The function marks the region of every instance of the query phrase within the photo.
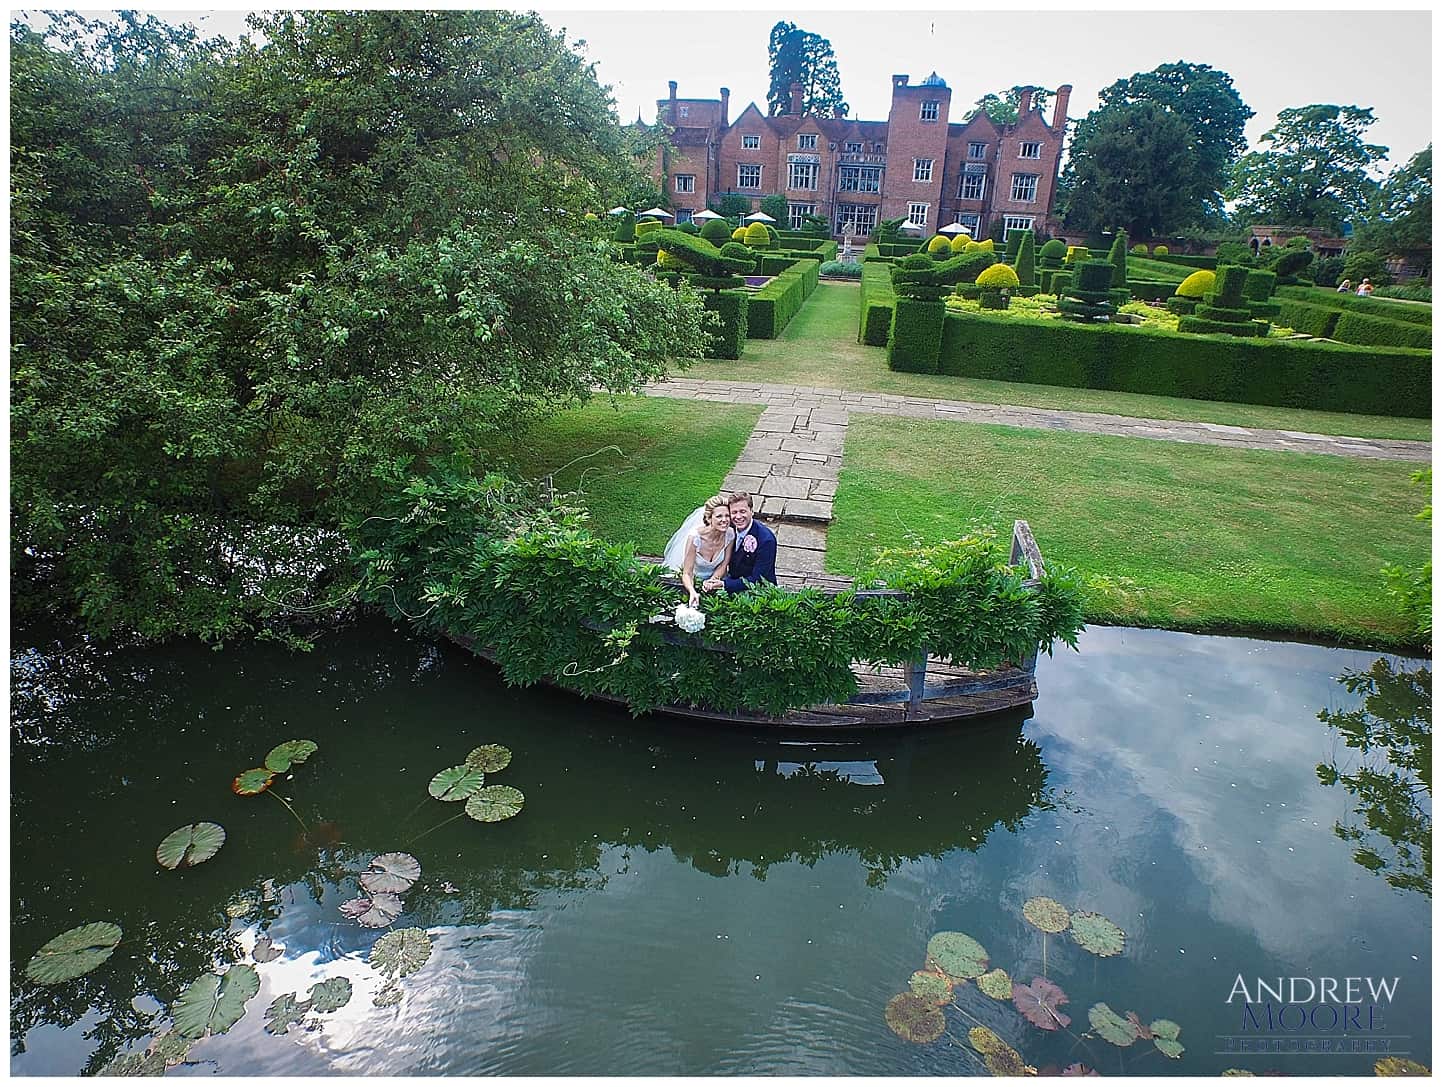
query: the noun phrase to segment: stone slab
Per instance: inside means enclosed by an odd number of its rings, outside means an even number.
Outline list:
[[[784,514],[786,507],[786,499],[774,497],[763,497],[757,513],[766,517],[778,517]]]
[[[832,503],[829,501],[801,499],[788,499],[785,512],[787,517],[802,520],[811,520],[829,523],[833,519]]]
[[[763,496],[790,499],[804,499],[808,497],[810,489],[809,481],[802,479],[793,479],[772,475],[763,481],[760,492]]]
[[[742,475],[728,475],[723,483],[723,491],[745,491],[749,493],[753,493],[759,490],[763,481],[763,477]]]
[[[774,527],[780,544],[788,548],[818,551],[825,551],[827,535],[825,528],[811,524],[788,523]]]
[[[824,552],[807,549],[794,548],[778,544],[776,564],[777,570],[798,573],[824,573]]]
[[[835,481],[839,476],[839,467],[824,463],[814,463],[798,461],[788,467],[787,475],[792,478],[825,481]]]

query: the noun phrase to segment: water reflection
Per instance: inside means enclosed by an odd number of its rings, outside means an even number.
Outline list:
[[[1336,836],[1354,845],[1353,859],[1362,866],[1381,875],[1390,886],[1431,896],[1431,702],[1432,674],[1430,668],[1396,669],[1388,658],[1379,658],[1366,672],[1345,672],[1337,681],[1349,694],[1363,696],[1362,705],[1347,711],[1324,709],[1317,715],[1354,754],[1339,761],[1335,757],[1317,765],[1317,776],[1325,786],[1340,786],[1354,799],[1351,816],[1334,824]]]

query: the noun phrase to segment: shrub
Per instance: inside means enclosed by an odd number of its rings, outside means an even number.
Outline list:
[[[1287,246],[1270,262],[1269,268],[1281,280],[1294,278],[1313,261],[1314,255],[1310,249],[1297,247]]]
[[[822,276],[841,278],[860,278],[862,274],[862,263],[834,261],[821,262],[819,271]]]
[[[1235,241],[1229,241],[1218,244],[1215,256],[1216,265],[1227,264],[1241,264],[1245,266],[1255,266],[1257,260],[1248,244]]]
[[[1013,265],[1020,250],[1023,236],[1032,232],[1027,229],[1014,229],[1006,231],[1005,242],[1005,254],[1003,258],[1004,262]]]
[[[991,289],[983,288],[980,294],[979,301],[981,309],[994,310],[1005,310],[1009,308],[1010,300],[1010,295],[1001,289]]]
[[[749,338],[773,339],[780,335],[815,287],[819,276],[819,264],[812,260],[793,263],[759,290],[750,294],[747,317]]]
[[[995,248],[995,242],[989,238],[981,241],[970,241],[964,246],[963,253],[982,252],[993,253]]]
[[[628,244],[634,242],[636,234],[636,227],[634,216],[629,213],[620,216],[613,238],[619,243]]]
[[[1056,306],[1066,317],[1076,320],[1089,321],[1112,316],[1116,308],[1110,285],[1114,267],[1109,261],[1097,260],[1087,260],[1077,264],[1072,282],[1075,286],[1068,286]]]
[[[701,237],[719,247],[732,237],[732,231],[725,219],[707,219],[701,230]]]
[[[1344,259],[1343,277],[1352,280],[1354,289],[1363,278],[1371,279],[1374,285],[1384,285],[1391,282],[1391,277],[1387,272],[1385,262],[1377,252],[1365,251],[1347,252]]]
[[[773,225],[764,223],[760,224],[765,228],[770,244],[774,248],[779,246],[779,233]]]
[[[1314,263],[1310,270],[1311,277],[1316,285],[1327,287],[1336,287],[1341,280],[1344,266],[1344,259],[1340,256],[1333,256],[1320,259]]]
[[[1007,265],[998,263],[986,268],[976,277],[975,282],[979,287],[1000,289],[1020,287],[1021,283],[1017,272]]]
[[[938,301],[899,297],[896,302],[888,352],[888,364],[892,370],[921,373],[937,373],[942,335],[946,313],[944,305]]]
[[[972,243],[972,239],[964,234],[956,234],[950,240],[949,245],[950,251],[954,254],[960,254],[965,252],[967,246]]]
[[[1085,246],[1071,246],[1066,249],[1065,264],[1072,265],[1090,259],[1090,250]]]
[[[1147,246],[1143,243],[1138,243],[1131,246],[1129,251],[1131,254],[1143,257],[1147,256],[1149,251]]]
[[[926,251],[931,254],[948,253],[952,250],[950,240],[944,235],[938,234],[929,241],[926,247]]]
[[[1176,287],[1175,294],[1180,297],[1197,300],[1216,290],[1216,275],[1213,271],[1203,269],[1192,273]]]
[[[1357,296],[1351,293],[1294,287],[1280,287],[1277,293],[1300,299],[1314,305],[1320,305],[1338,309],[1350,309],[1362,313],[1431,326],[1431,307],[1401,304],[1380,298]]]
[[[789,209],[786,197],[780,194],[771,194],[761,198],[758,207],[759,211],[770,216],[777,221],[787,221],[789,213]]]
[[[1113,270],[1111,282],[1112,287],[1125,287],[1127,276],[1127,236],[1125,230],[1119,230],[1115,238],[1108,257],[1109,262],[1113,265]]]
[[[1152,256],[1166,256],[1170,254],[1170,250],[1165,244],[1155,246],[1152,252]]]
[[[1075,273],[1070,270],[1058,270],[1053,273],[1050,283],[1051,293],[1059,296],[1065,293],[1070,287]]]
[[[860,293],[860,315],[859,342],[873,346],[887,346],[896,298],[892,285],[890,268],[885,265],[867,262],[862,265],[862,277]]]
[[[678,224],[674,229],[693,236],[699,236],[701,233],[701,227],[691,221]]]
[[[830,238],[832,234],[831,222],[825,217],[813,214],[807,214],[802,217],[801,231],[805,233],[815,235],[822,238]]]
[[[1041,246],[1039,252],[1041,267],[1045,269],[1056,269],[1061,267],[1065,260],[1068,250],[1066,243],[1059,239],[1051,239]]]
[[[1097,325],[1060,321],[1028,321],[979,315],[948,316],[945,322],[940,372],[964,376],[1069,387],[1084,387],[1198,399],[1408,417],[1430,417],[1431,354],[1424,351],[1313,343],[1275,338],[1210,338],[1116,325]]]
[[[1017,276],[1021,286],[1032,287],[1037,285],[1036,270],[1036,251],[1035,240],[1032,232],[1026,231],[1018,252],[1015,267]]]
[[[1343,308],[1335,325],[1332,338],[1345,343],[1389,347],[1427,348],[1431,346],[1431,329],[1422,325],[1375,316],[1358,311]]]
[[[1411,282],[1403,284],[1379,288],[1375,291],[1375,296],[1430,303],[1432,301],[1430,285],[1424,282]]]
[[[1271,298],[1276,286],[1277,276],[1274,272],[1266,270],[1251,270],[1246,275],[1242,293],[1243,297],[1250,301],[1257,302],[1265,302]]]
[[[712,344],[708,357],[733,360],[741,357],[748,331],[747,320],[749,296],[745,291],[728,290],[717,292],[707,292],[702,295],[703,304],[707,310],[718,315],[720,326],[711,330]]]
[[[635,235],[638,239],[642,237],[646,234],[663,228],[662,222],[652,219],[643,220],[635,224]]]
[[[770,248],[772,244],[770,236],[764,223],[754,222],[745,229],[744,238],[745,243],[752,248],[762,250]]]
[[[732,240],[738,242],[743,243],[745,242],[747,227],[736,227],[731,233]]]
[[[1176,284],[1170,281],[1150,280],[1138,280],[1134,279],[1128,281],[1128,291],[1131,298],[1148,301],[1165,301],[1173,295]]]

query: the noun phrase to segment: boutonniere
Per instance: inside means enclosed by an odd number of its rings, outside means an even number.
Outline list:
[[[757,539],[748,533],[744,538],[742,544],[742,548],[747,554],[751,554],[755,552],[757,548]]]

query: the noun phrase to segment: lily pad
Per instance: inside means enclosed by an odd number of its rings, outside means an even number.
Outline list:
[[[952,982],[942,973],[930,971],[917,971],[910,978],[910,988],[912,993],[939,1006],[950,1002],[952,995]]]
[[[1136,1028],[1131,1022],[1119,1015],[1104,1003],[1099,1003],[1089,1008],[1088,1017],[1092,1028],[1099,1037],[1118,1047],[1127,1047],[1133,1044],[1138,1036]]]
[[[309,1001],[298,1001],[296,992],[290,992],[275,998],[264,1013],[267,1021],[264,1028],[267,1033],[274,1035],[286,1035],[291,1024],[299,1024],[310,1010],[311,1005]]]
[[[252,952],[253,959],[258,963],[266,963],[280,957],[283,953],[283,949],[274,947],[271,937],[267,935],[261,935],[257,940]]]
[[[511,786],[488,786],[478,791],[466,801],[465,814],[475,820],[482,822],[495,822],[510,818],[518,814],[524,805],[524,796],[521,791],[512,787]]]
[[[1385,1057],[1376,1061],[1374,1065],[1374,1073],[1379,1076],[1430,1076],[1431,1073],[1427,1066],[1408,1059],[1392,1057]]]
[[[940,1038],[945,1033],[945,1017],[938,1007],[930,1000],[909,992],[894,996],[885,1008],[885,1020],[889,1028],[899,1037],[906,1041],[918,1044],[928,1044]]]
[[[1182,1028],[1172,1020],[1158,1019],[1150,1024],[1149,1028],[1153,1036],[1165,1039],[1173,1040],[1177,1039]]]
[[[350,980],[344,977],[335,977],[315,984],[309,990],[310,1004],[316,1012],[323,1013],[333,1012],[343,1007],[350,1001],[353,990]]]
[[[339,908],[342,913],[354,919],[363,926],[373,928],[383,928],[391,925],[404,910],[403,901],[396,894],[375,894],[368,898],[362,897],[342,903]]]
[[[1013,982],[1005,970],[1000,968],[996,968],[979,976],[976,982],[978,989],[991,998],[997,1000],[1008,1000],[1012,998]]]
[[[1151,1028],[1147,1025],[1142,1023],[1138,1014],[1133,1011],[1128,1011],[1126,1018],[1131,1023],[1135,1030],[1139,1040],[1150,1040],[1154,1037]]]
[[[499,772],[507,767],[512,759],[512,752],[504,746],[495,744],[488,744],[474,748],[466,757],[466,764],[477,770],[487,773]]]
[[[223,977],[209,972],[190,984],[172,1007],[175,1031],[184,1038],[198,1039],[208,1034],[223,1034],[244,1016],[246,1002],[259,992],[260,978],[254,968],[246,964],[238,964],[231,967]]]
[[[265,768],[276,773],[284,773],[294,765],[302,764],[318,750],[318,745],[310,740],[290,740],[276,746],[266,756],[264,762]]]
[[[370,894],[402,894],[409,890],[419,877],[421,870],[420,864],[413,855],[397,852],[380,854],[370,861],[366,871],[360,875],[360,884]]]
[[[372,1000],[373,1005],[377,1007],[391,1007],[400,1003],[403,995],[402,989],[392,981],[377,991]]]
[[[1071,923],[1071,916],[1067,908],[1049,897],[1035,897],[1026,901],[1023,906],[1023,914],[1026,920],[1041,931],[1054,934],[1065,931]]]
[[[1166,1056],[1172,1059],[1179,1059],[1186,1048],[1177,1040],[1155,1037],[1153,1041],[1156,1048]]]
[[[1069,998],[1056,984],[1043,977],[1035,977],[1030,985],[1014,984],[1012,998],[1015,1006],[1029,1022],[1043,1030],[1054,1031],[1069,1025],[1071,1018],[1058,1010],[1061,1005],[1069,1002]]]
[[[236,795],[246,796],[257,795],[269,788],[274,778],[274,772],[262,767],[249,769],[243,772],[234,779],[231,788]]]
[[[373,946],[368,959],[371,966],[382,973],[394,978],[405,977],[421,969],[429,959],[432,949],[432,940],[423,928],[405,928],[383,935]]]
[[[1010,1046],[994,1032],[983,1026],[977,1026],[970,1029],[967,1036],[971,1044],[982,1055],[987,1069],[994,1076],[1018,1076],[1027,1074],[1027,1067],[1017,1051]]]
[[[1120,954],[1124,948],[1125,934],[1123,930],[1107,918],[1097,913],[1081,912],[1072,915],[1071,930],[1075,941],[1084,949],[1100,957],[1110,957]]]
[[[939,932],[931,938],[927,947],[927,956],[944,972],[952,978],[971,978],[979,976],[988,969],[988,956],[986,950],[976,941],[967,935],[957,932]]]
[[[27,964],[25,974],[31,981],[45,985],[61,984],[86,974],[106,961],[113,953],[122,936],[120,927],[108,922],[96,922],[83,925],[67,931],[50,940],[37,951]]]
[[[169,870],[193,866],[212,858],[226,842],[226,832],[220,825],[210,822],[200,822],[179,828],[165,837],[156,849],[156,859],[161,866]]]
[[[484,773],[464,763],[441,771],[435,775],[429,784],[428,791],[432,797],[446,802],[461,801],[473,795],[483,787],[485,780]]]

